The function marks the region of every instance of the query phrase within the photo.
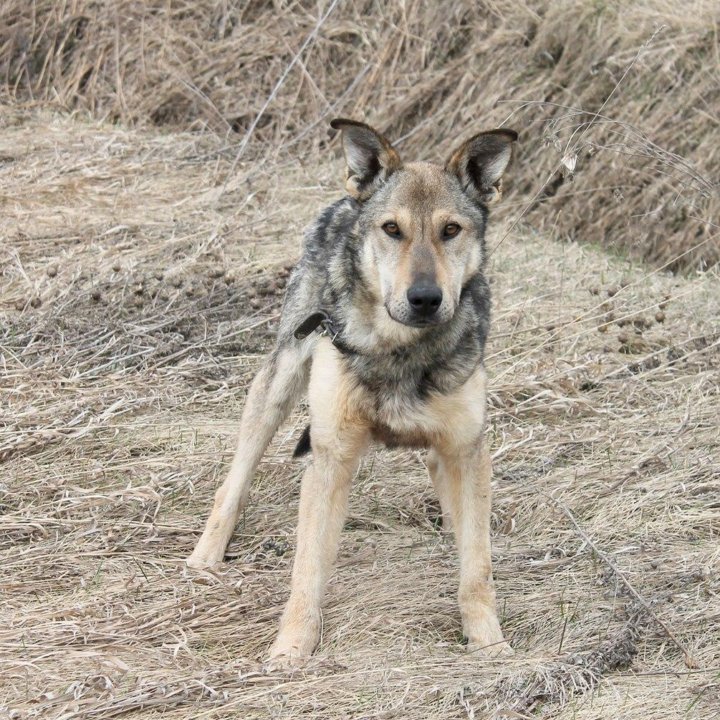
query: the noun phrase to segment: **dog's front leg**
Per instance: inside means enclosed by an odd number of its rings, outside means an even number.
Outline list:
[[[308,657],[317,645],[320,634],[320,609],[325,587],[336,557],[341,532],[347,513],[348,494],[363,442],[356,432],[355,437],[337,437],[335,447],[323,447],[317,439],[312,439],[314,460],[307,469],[302,480],[300,497],[296,555],[293,569],[290,595],[281,620],[279,634],[270,651],[270,659],[282,658],[282,663],[290,663]]]
[[[216,493],[214,505],[204,530],[193,552],[186,560],[188,566],[195,568],[209,567],[221,561],[236,524],[239,512],[246,502],[253,474],[266,448],[280,424],[285,419],[307,385],[309,360],[308,353],[302,346],[281,346],[274,352],[256,376],[248,393],[240,425],[239,442],[227,477]]]
[[[460,561],[459,601],[464,633],[468,640],[468,647],[491,655],[512,652],[502,633],[496,611],[496,603],[491,561],[490,528],[492,462],[485,444],[481,440],[481,447],[436,449],[430,465],[434,484],[441,485],[446,507],[451,512]]]
[[[270,651],[270,658],[279,664],[291,664],[310,655],[318,642],[320,634],[320,608],[326,584],[336,556],[341,532],[347,512],[349,489],[361,455],[369,441],[369,430],[357,413],[357,400],[353,383],[348,382],[338,353],[326,339],[318,344],[313,360],[309,392],[313,461],[304,474],[301,485],[296,553],[292,575],[290,596],[281,619],[279,634]]]

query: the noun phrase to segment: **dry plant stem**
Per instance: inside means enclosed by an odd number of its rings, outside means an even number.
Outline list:
[[[545,190],[553,178],[562,167],[565,158],[569,152],[577,153],[582,140],[601,114],[603,109],[608,103],[621,85],[645,48],[651,45],[661,27],[655,31],[651,37],[638,51],[619,79],[603,102],[599,110],[591,114],[592,118],[590,122],[585,124],[579,137],[575,139],[576,128],[565,147],[563,155],[546,179],[534,193],[533,196],[509,226],[505,233],[489,251],[491,256],[531,209],[535,206],[538,199]],[[512,113],[508,119],[509,123],[512,118]]]
[[[259,122],[279,91],[294,66],[300,59],[305,50],[315,38],[320,29],[337,5],[340,0],[331,0],[327,9],[320,18],[311,32],[306,38],[297,52],[285,68],[260,110],[255,117],[242,140],[240,144],[232,164],[228,172],[228,177],[218,198],[218,201],[226,191],[228,181],[234,174],[236,168],[251,138],[253,133]]]
[[[571,511],[557,499],[548,496],[551,503],[566,515],[576,532],[593,551],[612,571],[614,575],[643,609],[663,631],[672,642],[683,654],[686,667],[694,669],[699,667],[689,651],[681,642],[674,633],[658,616],[648,601],[644,599],[610,558],[607,554],[600,550],[594,542],[580,526]]]
[[[542,716],[554,717],[553,712],[568,703],[569,699],[593,690],[601,680],[615,670],[626,668],[637,654],[637,644],[640,634],[640,615],[645,612],[640,608],[623,626],[621,630],[614,633],[597,647],[591,651],[569,655],[556,662],[541,665],[535,669],[518,673],[502,679],[494,687],[493,696],[501,698],[500,707],[511,707],[511,712],[524,711],[534,712],[541,709]]]

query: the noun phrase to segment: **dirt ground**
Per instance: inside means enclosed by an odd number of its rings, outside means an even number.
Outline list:
[[[528,225],[503,223],[490,236],[494,320],[487,361],[490,378],[490,438],[494,459],[493,555],[502,625],[517,654],[509,660],[486,660],[467,653],[461,643],[455,548],[438,523],[439,510],[419,452],[371,450],[355,481],[338,564],[326,595],[321,646],[306,669],[271,673],[262,665],[287,595],[302,464],[290,458],[304,419],[302,407],[281,430],[260,468],[251,499],[221,567],[211,572],[188,571],[183,564],[199,534],[230,457],[245,389],[272,339],[288,268],[298,256],[302,229],[341,189],[341,163],[293,157],[268,165],[245,165],[226,183],[233,153],[211,135],[139,133],[85,118],[5,108],[0,136],[0,593],[0,717],[81,720],[113,718],[530,718],[720,718],[720,429],[720,288],[718,270],[681,278],[586,244],[561,243]]]

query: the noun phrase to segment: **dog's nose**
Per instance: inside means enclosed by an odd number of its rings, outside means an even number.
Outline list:
[[[441,289],[436,285],[429,283],[419,283],[410,287],[407,292],[407,298],[410,305],[416,315],[422,317],[430,317],[437,311],[441,304],[443,295]]]

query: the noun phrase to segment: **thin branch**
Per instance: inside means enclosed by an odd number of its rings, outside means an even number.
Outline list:
[[[548,496],[552,504],[562,511],[572,524],[576,532],[582,539],[594,552],[612,571],[615,576],[624,586],[630,594],[652,618],[657,624],[684,655],[684,660],[687,667],[694,669],[699,667],[690,652],[676,636],[672,630],[659,618],[648,601],[639,593],[606,553],[599,549],[597,545],[580,526],[569,508],[556,499]]]

